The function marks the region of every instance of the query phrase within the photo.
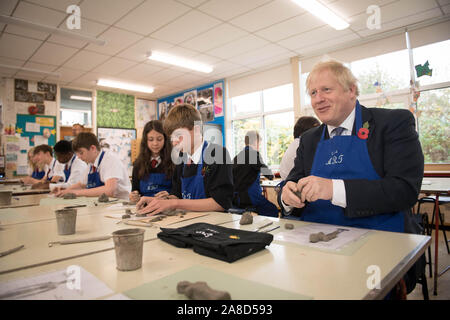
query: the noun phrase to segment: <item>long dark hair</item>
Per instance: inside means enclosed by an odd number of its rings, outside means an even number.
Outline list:
[[[147,140],[147,136],[150,131],[154,130],[163,135],[164,137],[164,145],[160,152],[161,161],[160,165],[164,173],[166,173],[167,178],[171,178],[173,174],[174,170],[174,165],[171,159],[171,144],[168,138],[163,129],[162,122],[158,120],[148,121],[144,128],[140,145],[140,151],[139,155],[135,161],[133,165],[138,167],[138,179],[144,179],[150,174],[151,168],[151,155],[152,153],[148,147]]]

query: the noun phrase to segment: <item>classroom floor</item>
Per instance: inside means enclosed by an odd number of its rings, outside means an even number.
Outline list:
[[[426,272],[429,297],[430,300],[450,300],[450,270],[438,277],[438,287],[437,293],[436,297],[433,293],[434,278],[429,278],[429,267],[430,266],[426,265]],[[442,272],[446,267],[450,265],[450,254],[447,253],[447,249],[444,240],[443,234],[441,230],[439,232],[438,268],[438,272]],[[422,288],[420,284],[417,284],[416,287],[407,297],[408,300],[423,300]],[[431,250],[433,263],[432,268],[433,273],[434,271],[434,247],[435,240],[434,236],[435,232],[433,230],[432,235],[432,239]],[[447,238],[450,239],[450,232],[446,230]],[[427,256],[428,259],[428,253]]]

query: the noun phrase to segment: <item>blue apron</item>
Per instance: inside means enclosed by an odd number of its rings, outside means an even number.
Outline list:
[[[203,166],[203,153],[208,143],[205,141],[202,148],[202,152],[199,164],[197,166],[197,170],[196,175],[192,176],[193,177],[184,178],[184,173],[186,165],[185,163],[183,166],[181,181],[181,193],[183,199],[205,199],[206,197],[204,186],[203,177],[201,173]]]
[[[317,176],[329,179],[359,179],[376,180],[381,179],[374,169],[368,152],[366,140],[360,139],[356,136],[335,136],[334,138],[325,140],[325,125],[321,139],[317,147],[311,171],[311,175]],[[379,214],[370,217],[354,218],[349,218],[344,215],[344,209],[338,206],[333,205],[330,200],[318,200],[307,204],[300,219],[306,221],[354,227],[397,232],[404,232],[404,212],[398,212]],[[355,121],[356,133],[362,126],[361,108],[357,100],[355,116]]]
[[[258,214],[267,216],[278,217],[278,210],[276,206],[265,198],[262,194],[262,189],[260,183],[260,172],[259,172],[254,182],[252,183],[247,191],[248,195]]]
[[[159,192],[164,191],[171,192],[172,181],[171,179],[167,179],[167,175],[164,173],[150,173],[147,180],[140,180],[140,191],[141,195],[145,196],[152,197]]]
[[[88,180],[86,188],[91,189],[89,188],[94,188],[102,186],[104,186],[104,183],[101,181],[99,173],[99,168],[102,160],[105,153],[106,152],[102,151],[98,162],[97,168],[94,173],[93,167],[95,166],[91,165],[90,171],[88,175]]]
[[[74,155],[69,162],[70,165],[66,166],[68,167],[67,171],[65,168],[64,171],[65,177],[65,181],[63,182],[67,182],[70,176],[71,172],[71,168],[76,157],[76,155]]]
[[[45,176],[45,171],[39,171],[39,169],[35,169],[37,170],[34,170],[31,176],[32,178],[40,180]]]

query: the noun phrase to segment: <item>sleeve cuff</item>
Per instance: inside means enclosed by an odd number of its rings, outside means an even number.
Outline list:
[[[339,206],[345,209],[347,205],[346,200],[346,193],[344,181],[340,179],[332,179],[333,187],[333,192],[332,201],[331,201],[333,205]]]

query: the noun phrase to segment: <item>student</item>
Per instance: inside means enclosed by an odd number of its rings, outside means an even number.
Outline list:
[[[233,206],[244,209],[251,208],[261,215],[278,217],[278,210],[276,206],[265,198],[262,194],[262,189],[260,183],[260,178],[261,174],[271,180],[274,178],[273,173],[264,163],[259,152],[261,138],[258,132],[253,130],[247,132],[245,136],[245,148],[233,159],[233,171],[234,189]]]
[[[72,143],[65,140],[61,140],[55,144],[54,148],[55,156],[59,163],[63,165],[64,178],[65,176],[64,182],[60,186],[65,188],[83,181],[88,173],[88,166],[86,163],[76,156],[72,149]]]
[[[44,145],[39,145],[34,148],[33,152],[34,158],[38,166],[44,166],[45,174],[41,181],[42,182],[47,182],[56,183],[64,180],[64,176],[63,169],[62,165],[53,157],[53,150],[49,145],[43,144]]]
[[[294,162],[296,155],[297,149],[299,145],[301,135],[308,130],[312,128],[320,125],[320,122],[314,117],[305,116],[299,118],[296,123],[293,130],[294,140],[289,146],[282,158],[280,165],[280,175],[283,180],[285,180],[290,172],[294,166]]]
[[[130,201],[137,202],[140,200],[140,195],[151,197],[168,196],[172,186],[172,178],[174,170],[174,166],[171,160],[171,145],[164,132],[162,122],[158,120],[154,120],[147,123],[144,127],[140,147],[140,153],[133,165],[132,180],[132,191],[130,194]]]
[[[78,158],[89,164],[88,174],[83,181],[70,186],[63,190],[57,190],[56,195],[61,196],[67,193],[73,193],[78,196],[85,196],[92,197],[99,196],[104,193],[108,196],[124,199],[128,199],[129,194],[131,187],[130,181],[125,167],[118,157],[113,152],[107,151],[102,151],[97,138],[93,133],[83,132],[78,134],[76,138],[72,141],[72,147]]]
[[[233,187],[231,160],[226,149],[218,145],[203,141],[201,115],[194,106],[187,104],[180,104],[171,109],[164,122],[164,130],[171,140],[173,146],[172,159],[176,165],[175,171],[172,182],[172,189],[168,200],[149,197],[142,197],[137,206],[139,213],[147,213],[153,215],[168,209],[182,209],[190,211],[224,211],[229,209],[232,203]]]
[[[27,154],[28,164],[28,176],[20,179],[24,184],[34,184],[39,182],[44,178],[45,174],[44,166],[43,165],[39,166],[36,162],[36,158],[35,158],[33,153],[34,151],[34,147],[33,147],[28,150]]]

